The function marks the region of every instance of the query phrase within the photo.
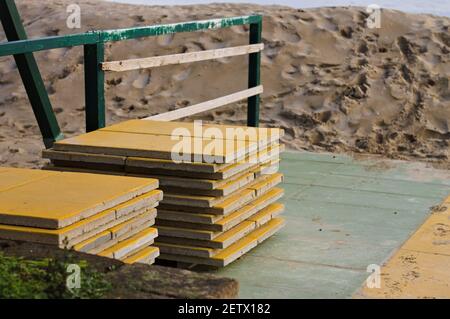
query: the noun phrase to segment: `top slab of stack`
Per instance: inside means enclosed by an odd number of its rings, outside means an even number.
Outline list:
[[[279,140],[284,134],[283,130],[276,128],[253,128],[242,126],[211,124],[195,124],[195,122],[170,122],[134,120],[130,120],[101,129],[99,131],[134,133],[154,135],[165,135],[170,136],[175,134],[177,135],[204,138],[213,131],[207,131],[213,129],[220,132],[221,136],[214,136],[214,138],[228,140],[239,140],[244,141],[257,142],[259,148],[265,147],[269,144]],[[254,135],[250,132],[254,129]]]
[[[181,142],[172,136],[182,136],[191,137],[191,150],[186,151],[192,162],[204,162],[205,158],[216,163],[230,163],[244,158],[249,154],[255,153],[259,150],[279,140],[283,133],[281,129],[265,129],[255,128],[252,134],[248,134],[252,128],[232,126],[204,124],[200,130],[194,128],[194,123],[145,121],[139,120],[131,120],[110,127],[57,142],[54,146],[54,151],[75,152],[95,154],[108,154],[108,156],[119,156],[148,158],[164,160],[171,160],[176,145]],[[215,128],[216,132],[221,131],[220,136],[214,135],[206,136],[209,128]],[[219,149],[208,147],[213,140],[217,143],[221,143]],[[227,134],[227,129],[235,129],[233,135]]]
[[[156,189],[158,185],[158,181],[154,179],[106,175],[99,175],[63,172],[10,168],[0,168],[0,224],[55,229],[59,229],[70,225]]]

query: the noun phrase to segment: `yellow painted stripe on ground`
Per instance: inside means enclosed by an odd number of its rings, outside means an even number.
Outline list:
[[[362,288],[353,296],[356,298],[450,298],[450,197],[448,197],[441,206],[433,211],[429,217],[421,226],[384,265],[381,269],[380,287],[369,288],[365,282]]]

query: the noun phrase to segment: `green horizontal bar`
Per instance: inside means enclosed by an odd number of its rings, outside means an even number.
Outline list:
[[[100,31],[94,31],[86,33],[42,38],[8,42],[0,44],[0,56],[14,55],[59,48],[68,47],[105,42],[125,40],[137,38],[183,32],[191,32],[200,30],[225,28],[239,25],[243,25],[261,22],[262,17],[258,15],[251,16],[245,16],[217,19],[160,25],[130,28],[124,29]]]
[[[259,15],[252,15],[250,16],[244,16],[225,18],[208,20],[187,22],[162,25],[148,26],[142,27],[103,31],[100,33],[101,39],[104,42],[125,40],[143,37],[154,36],[184,32],[190,32],[209,29],[215,29],[226,28],[239,25],[243,25],[261,22],[263,18]]]
[[[89,33],[60,36],[48,37],[36,39],[32,39],[16,41],[9,42],[0,44],[0,56],[4,56],[20,54],[29,53],[46,50],[67,47],[71,47],[88,44],[94,44],[98,42],[98,34],[95,32],[89,32]]]

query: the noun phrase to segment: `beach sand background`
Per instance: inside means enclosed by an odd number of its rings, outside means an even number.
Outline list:
[[[74,1],[58,0],[41,2],[28,0],[19,0],[18,6],[30,38],[83,32],[95,29],[110,29],[259,13],[264,15],[263,39],[266,47],[262,56],[262,81],[265,87],[261,107],[261,122],[263,126],[284,128],[287,132],[284,141],[289,148],[359,154],[377,154],[391,158],[424,160],[441,167],[449,168],[450,122],[450,92],[449,85],[450,63],[450,18],[382,10],[381,29],[369,29],[366,25],[367,14],[364,8],[324,8],[300,10],[286,7],[237,4],[219,4],[188,6],[146,6],[82,0],[77,1],[82,11],[82,28],[73,30],[66,27],[67,6]],[[247,57],[236,57],[212,61],[106,75],[107,124],[151,115],[183,107],[245,89],[247,84]],[[40,154],[43,147],[39,130],[12,57],[2,57],[0,61],[0,166],[39,167],[44,163]],[[84,81],[82,47],[75,47],[35,53],[61,128],[66,136],[73,136],[84,132]],[[245,44],[249,40],[246,27],[234,27],[229,29],[181,34],[107,44],[106,60],[116,60],[221,48]],[[187,119],[201,119],[220,123],[243,124],[246,120],[246,105],[245,101]],[[6,40],[0,31],[0,41]]]

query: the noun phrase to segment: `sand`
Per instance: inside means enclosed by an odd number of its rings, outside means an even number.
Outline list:
[[[450,111],[449,75],[450,71],[450,18],[402,13],[383,9],[380,29],[370,29],[365,26],[366,13],[363,8],[325,8],[301,10],[276,6],[214,4],[194,6],[138,6],[97,1],[78,1],[82,10],[82,28],[74,31],[66,27],[66,7],[72,0],[44,1],[17,0],[29,37],[60,35],[98,29],[106,29],[248,14],[254,12],[264,14],[263,38],[266,48],[262,57],[262,79],[265,89],[262,99],[261,123],[265,126],[283,128],[287,131],[283,141],[290,149],[370,154],[393,158],[427,160],[449,169]],[[245,56],[213,61],[107,75],[106,91],[108,124],[147,116],[193,104],[245,89],[247,81]],[[0,57],[0,165],[39,167],[44,163],[40,154],[43,147],[39,131],[13,59]],[[35,53],[61,127],[67,137],[84,132],[84,90],[82,48],[78,47]],[[190,33],[117,43],[106,46],[107,61],[219,48],[244,44],[248,41],[246,27],[235,27],[224,30]],[[230,124],[244,124],[246,119],[246,103],[238,103],[190,118]]]

